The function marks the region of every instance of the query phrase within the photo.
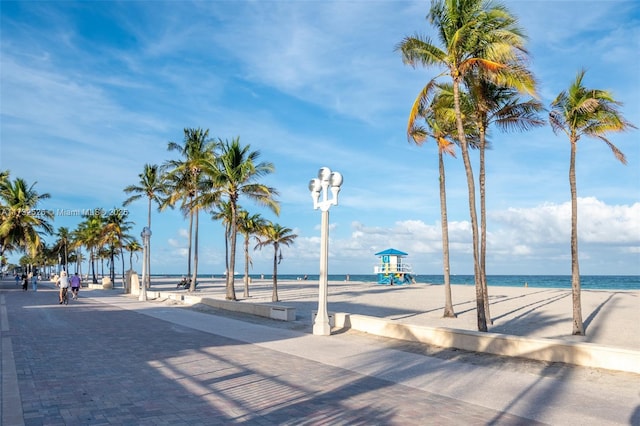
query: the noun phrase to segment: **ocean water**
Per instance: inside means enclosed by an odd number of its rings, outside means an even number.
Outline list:
[[[487,281],[489,286],[521,287],[525,286],[537,288],[558,288],[571,289],[571,275],[487,275]],[[640,290],[640,275],[583,275],[581,279],[581,288],[586,290],[591,289],[622,290]],[[442,275],[415,275],[416,284],[429,284],[442,285],[444,280]],[[450,280],[451,284],[467,285],[474,286],[474,275],[451,275]],[[371,274],[360,275],[356,274],[349,274],[349,281],[356,282],[377,282],[377,275]],[[278,280],[292,280],[303,279],[304,275],[278,274]],[[345,281],[348,277],[344,274],[329,274],[328,279],[332,281]],[[272,275],[249,274],[254,279],[271,279]],[[213,277],[221,279],[223,275],[199,274],[199,277],[209,279]],[[318,280],[318,275],[307,275],[308,280]],[[158,275],[164,277],[171,276],[180,277],[180,275]],[[237,278],[243,275],[236,275]]]

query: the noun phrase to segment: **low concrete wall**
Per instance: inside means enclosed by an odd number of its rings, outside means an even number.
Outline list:
[[[335,313],[336,327],[353,329],[375,335],[392,338],[425,343],[443,347],[451,347],[471,351],[554,362],[560,362],[589,367],[623,371],[640,374],[640,351],[608,347],[591,343],[567,342],[557,339],[539,339],[493,333],[403,324],[388,320],[368,316],[343,313]]]
[[[147,298],[164,298],[179,301],[189,305],[202,304],[216,308],[274,319],[282,321],[296,321],[296,308],[277,304],[267,304],[245,303],[236,301],[215,299],[185,294],[169,292],[147,292]]]

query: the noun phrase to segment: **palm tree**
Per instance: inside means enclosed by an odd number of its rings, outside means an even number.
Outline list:
[[[143,251],[143,248],[137,240],[133,239],[131,239],[125,246],[124,248],[128,251],[130,252],[130,270],[133,270],[133,266],[132,262],[134,254],[136,255],[136,259],[137,257],[138,259],[137,252]]]
[[[570,157],[569,178],[571,197],[571,263],[572,277],[573,335],[584,335],[584,326],[582,318],[581,301],[581,291],[578,256],[577,197],[575,167],[577,144],[582,136],[590,137],[599,139],[606,143],[620,162],[626,164],[625,155],[607,138],[608,132],[617,132],[635,128],[631,123],[625,120],[619,108],[622,104],[614,99],[612,94],[608,91],[586,88],[583,84],[583,80],[586,70],[581,70],[567,90],[561,92],[551,104],[551,110],[549,114],[550,123],[554,133],[563,132],[569,138],[570,146]]]
[[[278,302],[279,300],[277,290],[277,266],[283,258],[282,255],[281,246],[288,246],[293,243],[297,235],[293,233],[292,229],[269,222],[261,229],[261,232],[258,237],[258,242],[255,248],[261,248],[272,244],[274,248],[273,269],[273,283],[272,302]]]
[[[49,193],[39,194],[34,188],[37,182],[29,186],[24,179],[18,178],[12,181],[9,177],[8,172],[3,172],[0,181],[0,202],[4,207],[2,211],[2,220],[0,224],[0,257],[4,256],[5,251],[23,250],[29,253],[31,257],[35,257],[41,242],[41,234],[50,234],[53,229],[49,222],[53,218],[53,212],[37,208],[41,201],[50,198]]]
[[[203,171],[210,173],[215,169],[215,151],[216,145],[209,140],[208,130],[184,128],[184,141],[183,145],[173,142],[169,142],[168,151],[178,151],[181,156],[181,160],[169,160],[164,167],[167,171],[168,189],[171,193],[165,204],[173,205],[178,201],[182,201],[182,211],[189,214],[190,220],[189,267],[191,259],[191,232],[193,228],[194,245],[193,260],[194,267],[190,291],[195,291],[197,277],[198,257],[198,227],[199,211],[203,206],[202,202],[198,202],[203,183]]]
[[[471,107],[468,113],[476,128],[478,137],[479,161],[480,219],[480,277],[483,288],[485,312],[488,323],[492,323],[489,306],[488,290],[486,276],[486,169],[485,156],[487,144],[487,134],[491,125],[496,125],[501,131],[526,131],[538,126],[546,124],[539,114],[544,108],[541,102],[533,98],[522,101],[517,91],[510,87],[497,85],[477,73],[471,73],[466,80]],[[526,74],[526,69],[521,72]]]
[[[123,206],[127,206],[132,202],[146,196],[148,203],[148,209],[147,226],[151,230],[151,212],[152,202],[155,201],[160,208],[166,195],[167,186],[160,171],[160,167],[157,165],[145,164],[143,172],[138,175],[140,179],[138,185],[130,185],[124,188],[124,192],[132,195],[124,201]],[[146,288],[150,288],[150,263],[147,265]],[[147,249],[147,254],[149,260],[150,256],[151,243],[149,242]]]
[[[252,235],[259,235],[263,230],[267,223],[264,218],[262,218],[260,214],[255,214],[251,215],[245,210],[241,209],[238,214],[238,230],[244,237],[244,254],[245,258],[244,277],[244,292],[243,297],[248,298],[249,296],[249,267],[251,263],[251,259],[249,255],[249,243]]]
[[[101,258],[98,254],[102,247],[101,239],[104,222],[104,217],[100,214],[87,214],[84,216],[85,220],[80,223],[74,232],[74,236],[77,243],[86,247],[89,252],[90,258],[89,258],[91,269],[93,283],[97,285],[96,267],[95,263],[96,259]]]
[[[403,61],[411,65],[438,66],[446,69],[436,78],[449,74],[453,83],[454,110],[456,121],[456,127],[466,174],[469,197],[469,206],[472,234],[478,331],[487,331],[487,325],[484,304],[484,292],[480,277],[479,240],[474,176],[468,152],[469,146],[465,133],[460,98],[460,93],[465,77],[475,70],[482,69],[484,78],[489,78],[526,92],[531,92],[532,82],[528,73],[522,72],[526,51],[524,47],[525,37],[517,26],[517,21],[504,6],[492,3],[486,0],[432,0],[428,18],[435,28],[443,47],[437,46],[428,38],[417,35],[405,38],[396,48],[402,53]],[[416,116],[418,103],[414,102],[414,107],[410,114],[410,119]]]
[[[69,249],[72,242],[72,235],[67,227],[59,227],[56,233],[57,239],[56,243],[54,244],[54,248],[58,253],[63,261],[64,266],[64,270],[69,273],[68,265]]]
[[[238,138],[234,138],[231,142],[227,141],[220,141],[221,149],[221,154],[218,160],[217,173],[213,177],[214,187],[218,189],[223,198],[229,202],[231,207],[230,246],[230,252],[229,271],[226,278],[226,300],[236,300],[234,280],[237,229],[238,200],[241,195],[269,208],[277,215],[279,214],[279,203],[273,198],[279,194],[274,188],[259,183],[258,179],[274,171],[274,165],[269,162],[258,162],[260,155],[260,151],[250,151],[250,144],[242,147]]]
[[[127,233],[131,228],[132,222],[126,220],[127,215],[123,209],[113,208],[110,213],[106,218],[102,233],[102,242],[108,246],[110,263],[110,277],[115,286],[115,265],[114,261],[119,249],[122,264],[122,273],[123,287],[126,287],[126,281],[124,267],[124,246],[133,238]]]
[[[428,136],[434,138],[438,146],[439,181],[441,212],[442,244],[443,256],[443,275],[445,295],[445,303],[443,317],[448,318],[456,318],[457,316],[453,307],[450,280],[449,242],[447,207],[446,200],[446,189],[444,159],[444,153],[455,157],[454,145],[450,140],[456,133],[455,117],[453,109],[453,99],[450,85],[439,85],[431,84],[424,89],[422,97],[418,99],[420,103],[417,116],[422,117],[428,128],[417,125],[415,121],[410,121],[407,133],[408,139],[421,146]]]
[[[213,220],[220,220],[224,226],[225,248],[225,278],[229,272],[229,243],[231,231],[231,221],[232,219],[231,206],[230,202],[226,201],[220,201],[212,212],[211,215]]]

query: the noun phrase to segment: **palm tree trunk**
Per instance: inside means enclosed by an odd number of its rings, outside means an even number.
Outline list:
[[[150,267],[150,258],[151,244],[151,240],[149,237],[149,241],[147,247],[147,265],[146,286],[147,289],[150,289],[151,280],[150,279],[151,274]],[[149,231],[151,228],[151,209],[152,201],[151,197],[149,197],[148,202],[148,225]]]
[[[486,174],[485,173],[485,160],[486,134],[484,126],[480,126],[480,168],[479,175],[480,197],[480,206],[481,214],[480,223],[481,231],[480,254],[480,273],[481,283],[483,290],[483,301],[485,313],[485,317],[488,324],[493,324],[490,313],[490,308],[486,275],[486,208],[485,185]]]
[[[277,261],[278,247],[278,243],[274,244],[274,251],[273,272],[273,285],[272,298],[272,302],[278,302],[277,281]]]
[[[440,199],[441,207],[442,239],[443,245],[443,262],[445,301],[445,305],[443,315],[446,318],[453,318],[457,317],[453,307],[450,280],[449,240],[448,235],[448,224],[446,198],[445,171],[442,151],[439,148]]]
[[[199,210],[196,206],[194,214],[195,215],[194,244],[194,265],[193,274],[191,282],[189,291],[191,292],[195,291],[196,287],[197,274],[198,266],[198,228],[199,214]]]
[[[190,212],[189,217],[190,217],[189,226],[189,233],[188,254],[188,265],[187,276],[190,277],[191,275],[191,264],[192,246],[193,224],[193,212]]]
[[[459,81],[460,77],[455,77],[453,82],[454,100],[454,104],[457,126],[458,138],[460,141],[462,155],[466,173],[469,199],[469,207],[472,231],[472,238],[474,270],[474,277],[476,292],[477,324],[479,331],[487,331],[487,325],[484,306],[484,293],[480,278],[480,274],[478,250],[478,225],[475,196],[475,187],[473,173],[471,163],[469,157],[468,147],[463,127],[460,104]]]
[[[248,298],[249,296],[249,236],[247,235],[244,241],[245,266],[244,277],[244,298]]]
[[[122,244],[120,248],[120,252],[122,267],[122,278],[123,288],[128,292],[130,291],[127,285],[125,273],[125,265],[124,250],[122,246]]]
[[[115,287],[115,265],[114,261],[115,255],[115,248],[112,246],[110,249],[110,270],[109,268],[111,282],[112,282]]]
[[[571,139],[571,152],[569,178],[571,194],[571,205],[572,209],[571,216],[571,259],[572,281],[573,328],[572,335],[584,335],[584,329],[581,306],[581,287],[579,270],[578,249],[578,240],[577,215],[578,213],[575,169],[576,149],[577,141]]]
[[[98,283],[96,273],[95,259],[93,246],[90,251],[91,265],[91,269],[92,273],[93,283],[96,284]]]
[[[236,206],[232,201],[232,217],[230,230],[231,232],[230,247],[229,270],[227,274],[226,300],[236,300],[235,289],[234,285],[235,277],[234,271],[235,271],[236,238],[237,234],[236,217],[237,213],[236,210]]]

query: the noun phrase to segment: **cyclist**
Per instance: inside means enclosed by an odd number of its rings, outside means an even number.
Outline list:
[[[61,304],[65,301],[64,299],[69,286],[69,282],[66,271],[62,270],[60,276],[57,281],[56,284],[60,288],[59,297],[59,304]]]
[[[79,291],[81,284],[81,280],[77,272],[70,278],[70,280],[71,290],[73,295],[73,299],[77,300]]]

